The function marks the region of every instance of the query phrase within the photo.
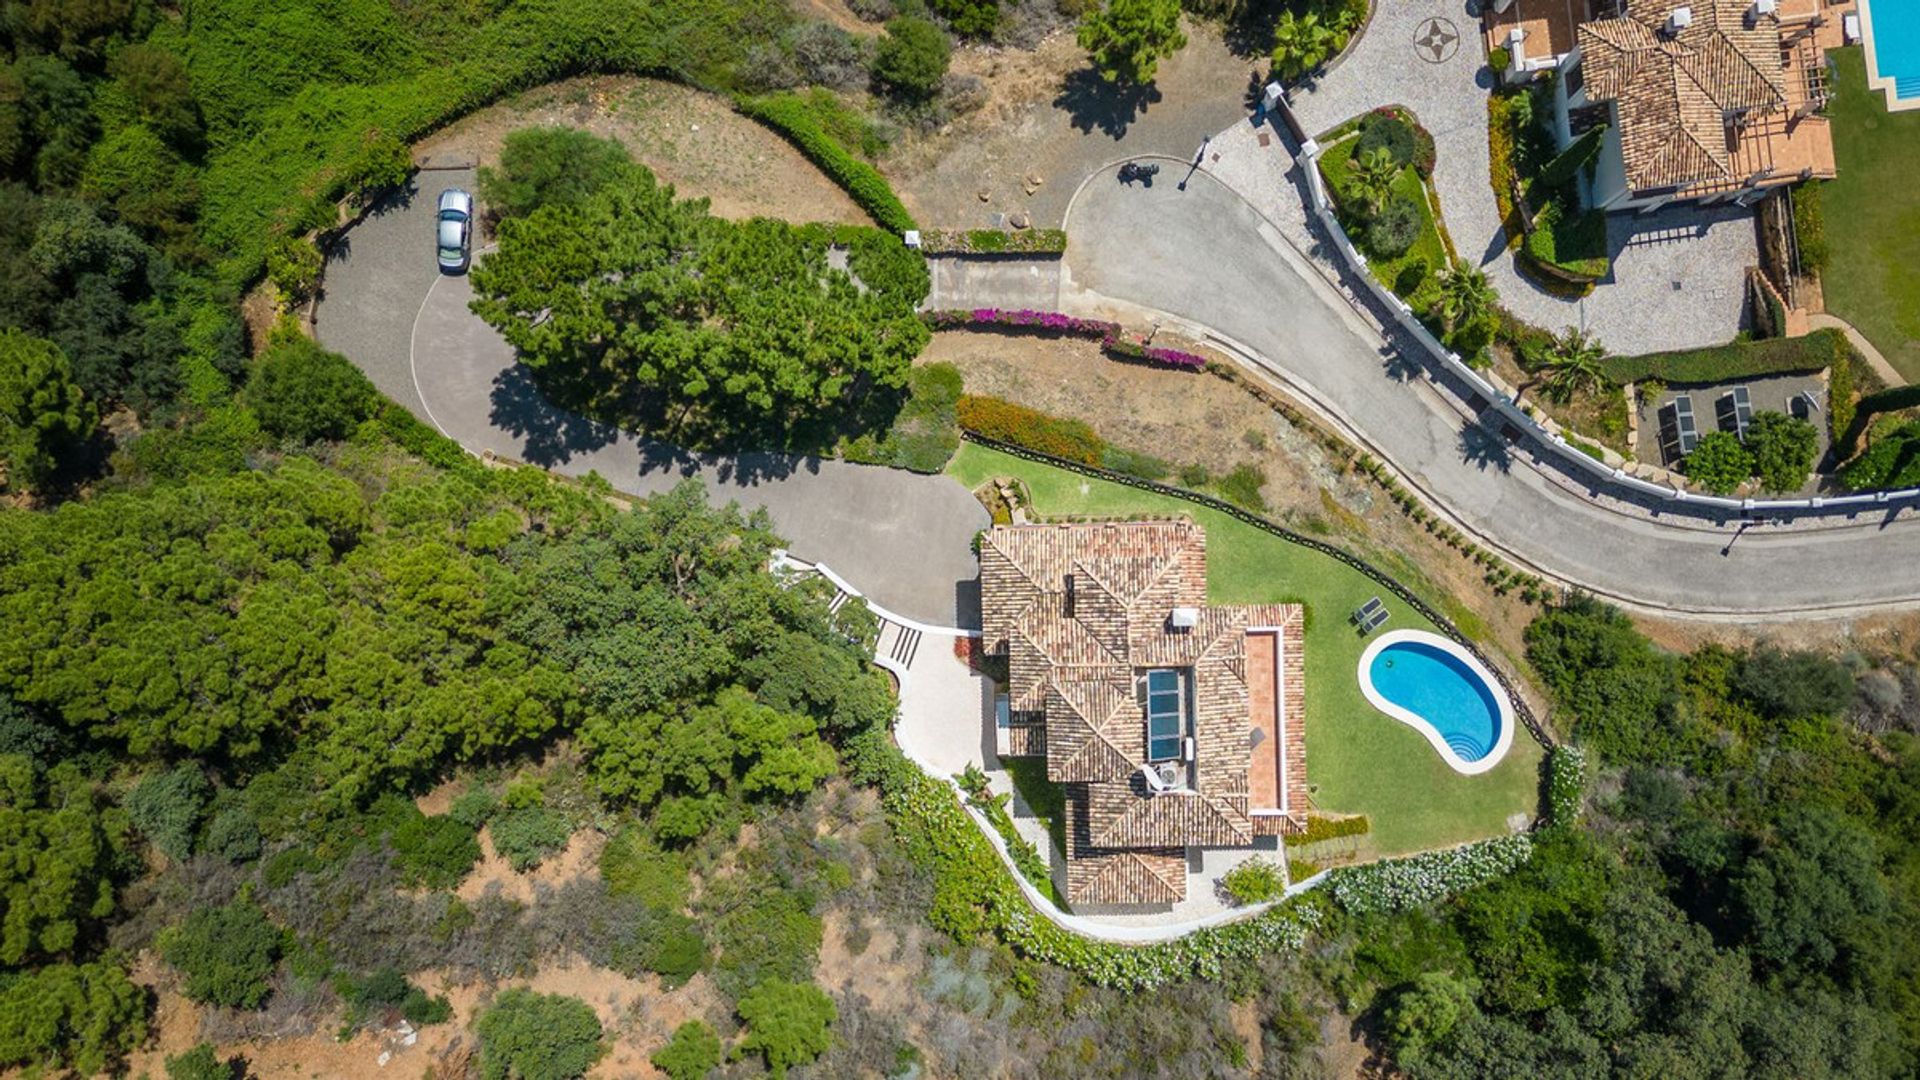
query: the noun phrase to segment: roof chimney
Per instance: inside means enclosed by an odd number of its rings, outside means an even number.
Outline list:
[[[1756,25],[1761,19],[1776,16],[1777,12],[1777,0],[1753,0],[1747,14],[1747,23],[1749,27]]]
[[[1169,618],[1169,624],[1171,628],[1181,630],[1191,629],[1197,626],[1199,619],[1199,609],[1195,607],[1174,607],[1171,612]]]
[[[1670,14],[1666,29],[1670,35],[1676,35],[1692,25],[1692,14],[1690,6],[1683,5],[1674,9]]]

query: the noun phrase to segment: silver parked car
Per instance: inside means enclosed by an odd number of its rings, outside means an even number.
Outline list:
[[[443,272],[460,274],[468,268],[471,236],[473,201],[471,195],[463,189],[449,188],[439,195],[436,234],[438,265]]]

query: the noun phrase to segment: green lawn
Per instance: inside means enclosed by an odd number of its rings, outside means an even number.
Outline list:
[[[1834,97],[1827,111],[1832,120],[1838,177],[1822,186],[1825,228],[1831,253],[1829,265],[1821,276],[1827,309],[1854,324],[1909,380],[1920,381],[1920,191],[1914,179],[1920,175],[1920,111],[1889,114],[1882,92],[1867,87],[1863,51],[1855,47],[1830,51],[1835,66]]]
[[[1099,517],[1191,515],[1208,533],[1210,599],[1223,604],[1303,600],[1307,606],[1306,658],[1307,770],[1315,806],[1329,813],[1368,813],[1374,828],[1363,854],[1399,854],[1504,833],[1508,815],[1537,810],[1540,749],[1526,732],[1517,732],[1507,759],[1487,774],[1466,778],[1447,767],[1421,734],[1372,708],[1362,697],[1356,669],[1365,644],[1346,622],[1350,612],[1377,594],[1392,610],[1388,628],[1434,629],[1431,623],[1365,576],[1336,560],[1190,502],[1080,476],[965,443],[947,471],[971,488],[996,475],[1024,480],[1041,514]],[[1427,596],[1438,608],[1444,597]]]

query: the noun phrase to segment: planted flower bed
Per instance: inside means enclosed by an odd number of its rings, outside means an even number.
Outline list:
[[[1183,351],[1152,346],[1125,338],[1118,323],[1030,309],[983,308],[967,310],[942,310],[923,313],[922,320],[933,330],[997,328],[1019,329],[1098,340],[1109,355],[1195,371],[1203,370],[1209,361],[1204,357]]]

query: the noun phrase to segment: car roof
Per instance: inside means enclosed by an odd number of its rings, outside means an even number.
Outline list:
[[[463,189],[455,188],[450,188],[442,191],[439,197],[438,207],[442,211],[453,209],[466,213],[471,213],[472,200],[470,194]]]

